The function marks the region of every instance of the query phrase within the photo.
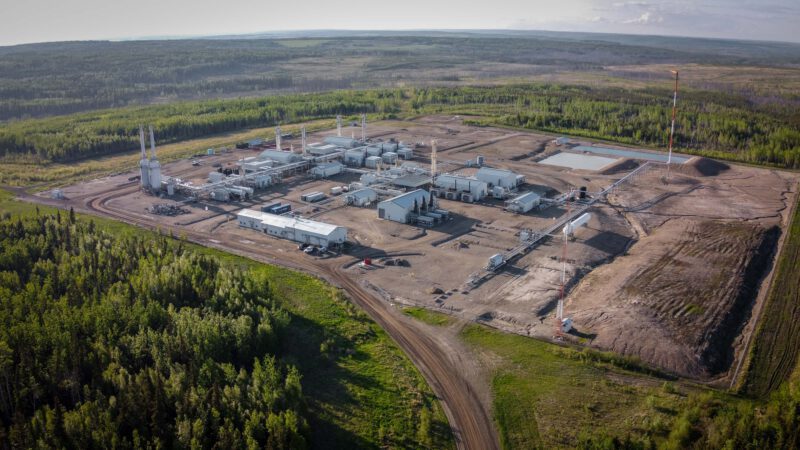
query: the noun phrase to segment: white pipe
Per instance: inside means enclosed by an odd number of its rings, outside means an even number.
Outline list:
[[[141,154],[142,160],[143,160],[147,159],[146,150],[145,138],[144,134],[144,130],[142,125],[140,125],[139,128],[140,145],[141,149]]]
[[[151,159],[156,159],[156,150],[154,138],[154,133],[152,125],[150,125],[149,128],[150,139],[151,151]]]

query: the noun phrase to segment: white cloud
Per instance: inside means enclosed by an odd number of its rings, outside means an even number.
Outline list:
[[[624,20],[620,23],[627,24],[644,24],[663,23],[663,16],[655,16],[649,11],[642,14],[637,18],[632,19]]]

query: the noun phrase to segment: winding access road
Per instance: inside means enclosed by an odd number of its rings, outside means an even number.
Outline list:
[[[498,439],[489,413],[475,391],[443,347],[423,329],[371,293],[346,274],[341,263],[322,260],[313,260],[284,253],[272,253],[269,248],[247,245],[231,240],[224,243],[212,240],[213,234],[152,223],[139,216],[108,206],[108,201],[134,192],[138,187],[134,181],[85,197],[81,203],[71,202],[71,206],[77,211],[108,217],[148,229],[170,230],[185,236],[187,240],[203,246],[212,247],[262,262],[281,265],[317,276],[343,289],[356,304],[384,329],[417,367],[441,402],[459,449],[475,449],[486,450],[499,449]],[[15,188],[16,195],[23,200],[63,207],[64,203],[28,194]]]

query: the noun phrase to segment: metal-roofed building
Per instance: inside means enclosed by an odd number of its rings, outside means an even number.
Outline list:
[[[335,146],[346,148],[354,148],[359,145],[359,141],[355,139],[343,137],[335,136],[324,137],[323,142],[326,144],[331,144]]]
[[[430,183],[431,181],[431,177],[427,175],[411,173],[400,176],[391,180],[391,184],[395,186],[416,189],[418,189]]]
[[[421,189],[417,189],[383,201],[378,204],[378,217],[382,219],[390,220],[402,223],[407,223],[411,222],[413,215],[420,215],[428,211],[431,198],[430,193]]]
[[[479,201],[488,195],[488,187],[487,183],[475,178],[444,174],[436,177],[435,184],[436,187],[457,192],[467,192],[471,194],[473,198],[473,201]]]
[[[315,143],[307,146],[306,150],[308,154],[316,156],[322,156],[342,151],[342,149],[336,145],[332,144]]]
[[[512,199],[507,202],[506,207],[511,211],[523,214],[531,210],[540,204],[541,198],[539,195],[533,192],[527,192]]]
[[[282,165],[299,161],[303,158],[299,155],[291,152],[276,150],[267,149],[263,151],[259,156],[260,159],[265,160],[267,159],[272,160]]]
[[[481,167],[477,172],[475,176],[478,180],[485,182],[491,187],[498,186],[508,189],[513,189],[523,182],[524,182],[524,178],[509,170],[500,169],[485,167]]]
[[[261,231],[271,236],[298,242],[321,246],[332,246],[344,244],[347,237],[347,229],[343,227],[296,217],[276,215],[248,209],[244,209],[236,215],[240,226]]]

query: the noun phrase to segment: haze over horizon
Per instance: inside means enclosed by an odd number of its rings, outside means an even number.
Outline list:
[[[752,0],[664,0],[563,0],[557,3],[540,0],[500,0],[490,3],[474,4],[450,1],[442,3],[408,0],[400,5],[376,1],[354,0],[344,4],[310,0],[301,6],[285,3],[271,4],[254,0],[233,0],[223,3],[206,0],[161,2],[153,0],[119,0],[112,2],[97,0],[33,0],[12,3],[4,0],[7,13],[0,22],[0,45],[79,40],[117,40],[153,37],[183,37],[229,35],[314,30],[372,31],[457,30],[534,30],[656,35],[778,41],[799,43],[800,3],[794,0],[771,0],[764,2]]]

